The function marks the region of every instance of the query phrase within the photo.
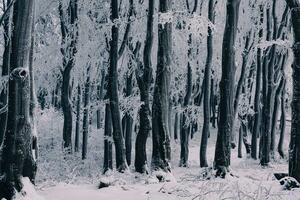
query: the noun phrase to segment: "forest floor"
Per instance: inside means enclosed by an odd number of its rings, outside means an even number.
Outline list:
[[[283,190],[278,181],[274,178],[273,174],[277,172],[287,172],[288,165],[286,160],[276,158],[268,168],[262,168],[257,161],[247,158],[243,146],[243,158],[237,158],[237,149],[232,150],[231,167],[232,175],[228,175],[226,179],[216,178],[212,175],[212,170],[202,169],[199,168],[199,146],[201,137],[199,132],[196,134],[194,139],[190,142],[190,164],[189,168],[178,168],[179,161],[180,145],[178,141],[172,141],[172,175],[167,175],[170,182],[158,183],[154,175],[144,176],[131,172],[120,174],[116,172],[112,172],[105,176],[101,175],[101,169],[103,156],[103,135],[92,126],[89,141],[89,155],[87,161],[81,161],[80,154],[71,155],[70,157],[64,158],[61,152],[61,116],[54,111],[50,110],[39,117],[38,123],[40,142],[40,155],[36,189],[39,197],[33,195],[28,197],[28,200],[96,200],[104,199],[113,200],[191,200],[207,199],[209,200],[226,199],[247,199],[251,200],[280,199],[292,200],[300,199],[300,189],[289,191]],[[216,135],[216,129],[212,129],[208,149],[208,161],[211,166],[213,162]],[[98,189],[100,180],[109,180],[113,185],[107,188]],[[151,137],[148,140],[148,146],[149,160],[151,155]],[[210,179],[209,180],[202,178],[205,172]],[[285,140],[289,140],[288,135]],[[51,130],[46,132],[43,130]],[[286,149],[288,142],[286,141]]]

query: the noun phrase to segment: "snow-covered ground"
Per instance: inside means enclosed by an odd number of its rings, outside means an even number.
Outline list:
[[[40,157],[36,189],[41,199],[50,200],[98,200],[102,199],[115,200],[177,200],[181,199],[192,200],[207,199],[211,200],[218,199],[283,199],[292,200],[300,199],[300,189],[289,191],[284,191],[278,181],[276,181],[273,175],[274,172],[287,172],[287,161],[278,159],[272,162],[271,167],[263,169],[258,162],[247,158],[243,148],[244,158],[237,158],[237,150],[232,150],[232,158],[231,169],[233,176],[227,176],[225,180],[211,176],[209,180],[203,179],[202,175],[205,171],[199,167],[199,153],[200,135],[198,132],[190,144],[190,168],[178,168],[180,147],[178,142],[172,141],[172,176],[169,174],[170,182],[158,183],[155,176],[145,176],[132,172],[127,172],[123,174],[112,172],[105,176],[101,175],[102,160],[103,148],[102,150],[103,138],[103,134],[92,126],[89,141],[89,156],[87,160],[82,162],[79,153],[64,159],[61,150],[60,136],[61,134],[61,119],[55,111],[48,111],[39,117],[40,149],[41,152]],[[212,165],[214,154],[214,147],[216,135],[216,131],[214,128],[212,131],[208,149],[208,161]],[[97,189],[99,182],[104,179],[108,179],[113,185],[107,188]],[[149,156],[151,156],[151,139],[149,138],[148,143],[149,151]],[[206,169],[207,174],[212,172]],[[285,140],[290,140],[287,136]],[[51,131],[44,132],[46,129]]]

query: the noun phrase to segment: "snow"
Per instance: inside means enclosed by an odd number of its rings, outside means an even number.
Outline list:
[[[64,158],[60,155],[61,149],[58,140],[61,134],[61,122],[59,114],[54,111],[46,111],[39,119],[38,128],[40,136],[40,147],[39,168],[37,179],[36,194],[30,184],[25,184],[28,196],[19,199],[22,200],[58,200],[81,200],[85,199],[92,200],[106,199],[111,200],[190,200],[208,199],[210,200],[219,199],[281,199],[294,200],[299,199],[300,193],[300,189],[295,189],[291,191],[283,190],[283,186],[274,178],[273,173],[286,173],[288,169],[287,161],[282,159],[276,158],[268,168],[262,168],[257,161],[247,158],[243,149],[243,158],[237,158],[237,149],[232,150],[231,165],[231,175],[227,175],[225,179],[215,178],[214,173],[211,166],[202,170],[199,166],[199,155],[200,133],[196,133],[194,139],[190,141],[190,163],[189,168],[178,168],[179,161],[180,145],[178,141],[172,140],[172,174],[163,174],[167,177],[165,182],[159,182],[155,174],[149,175],[142,175],[134,172],[133,168],[122,174],[115,171],[111,171],[105,175],[101,174],[101,169],[103,158],[102,150],[103,140],[103,133],[96,129],[92,125],[89,140],[89,151],[87,160],[83,162],[80,159],[80,155],[75,154],[69,158]],[[214,155],[214,146],[216,138],[216,129],[212,129],[208,147],[208,163],[212,166]],[[98,189],[100,181],[110,183],[109,187]],[[149,137],[147,146],[150,161],[151,155],[151,139]],[[51,130],[51,132],[44,133],[42,130]],[[287,148],[288,141],[285,141],[285,147]],[[53,126],[52,129],[46,126]],[[51,134],[54,138],[50,138]],[[52,141],[51,145],[48,143]]]

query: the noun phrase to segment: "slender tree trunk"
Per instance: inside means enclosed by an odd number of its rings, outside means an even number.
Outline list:
[[[126,156],[127,164],[130,165],[131,165],[131,159],[132,143],[132,139],[133,123],[133,119],[130,113],[125,113],[124,118],[123,116],[124,124],[123,129],[125,140],[126,152]],[[133,76],[133,72],[132,74],[131,71],[129,75],[127,75],[126,82],[126,97],[129,97],[132,93],[133,85],[132,80]]]
[[[216,128],[216,108],[217,102],[215,93],[214,88],[214,79],[212,76],[211,81],[211,85],[210,83],[211,88],[210,97],[211,115],[211,123],[213,128]]]
[[[184,167],[188,167],[189,146],[189,141],[190,127],[191,129],[190,124],[187,124],[188,118],[188,112],[184,113],[183,114],[183,120],[181,129],[180,134],[181,151],[180,156],[180,162],[179,166]],[[183,107],[185,108],[189,105],[192,92],[192,70],[190,64],[191,63],[188,63],[187,84],[186,91],[187,91],[186,95],[184,99]]]
[[[230,156],[231,152],[230,145],[231,136],[233,131],[234,109],[234,93],[235,65],[235,41],[238,21],[240,0],[227,0],[227,17],[224,35],[223,41],[222,68],[222,75],[220,85],[220,93],[219,116],[218,133],[216,146],[215,157],[215,167],[217,171],[216,175],[221,177],[225,177],[229,167],[230,163]]]
[[[111,31],[112,37],[110,43],[110,62],[109,71],[108,92],[112,119],[113,131],[113,137],[115,146],[116,160],[116,164],[118,172],[123,172],[129,168],[126,161],[126,151],[121,122],[121,119],[119,106],[118,83],[118,73],[117,69],[118,61],[118,46],[119,30],[118,25],[114,24]],[[118,0],[111,0],[111,20],[113,21],[119,19],[118,8]]]
[[[15,191],[19,192],[23,189],[22,177],[28,177],[34,184],[36,171],[36,158],[37,154],[36,150],[37,142],[35,130],[34,110],[33,83],[33,78],[32,63],[33,52],[32,50],[33,40],[35,4],[35,0],[30,0],[26,1],[17,1],[14,6],[14,12],[13,19],[14,29],[12,33],[12,50],[10,55],[11,65],[11,70],[9,82],[8,103],[8,117],[4,140],[0,152],[0,173],[1,177],[0,184],[0,199],[4,198],[9,199],[14,199]]]
[[[75,64],[75,57],[77,50],[77,40],[78,36],[77,27],[77,22],[78,18],[77,13],[77,0],[70,0],[66,14],[63,9],[62,2],[60,2],[59,7],[60,18],[61,22],[62,44],[61,51],[63,55],[63,70],[62,75],[63,75],[61,95],[61,103],[63,111],[64,116],[63,135],[63,145],[66,150],[70,153],[72,152],[72,124],[73,122],[71,96],[71,92],[72,88],[70,84],[71,76],[71,71]]]
[[[210,87],[212,65],[213,53],[213,34],[212,29],[209,25],[208,29],[207,44],[207,54],[205,71],[204,76],[204,80],[203,84],[205,84],[204,87],[204,103],[203,107],[204,119],[202,133],[200,151],[200,167],[206,167],[208,166],[206,154],[207,149],[208,137],[210,134],[210,110],[211,106],[210,104],[210,100],[211,94],[210,96],[211,85]],[[215,21],[215,13],[214,9],[215,5],[215,0],[210,0],[209,3],[208,14],[208,18],[214,25]]]
[[[284,137],[285,135],[286,121],[285,98],[285,89],[286,81],[284,81],[283,90],[282,88],[281,97],[281,109],[280,126],[280,135],[278,145],[278,152],[281,157],[281,158],[285,158],[285,155],[283,149]]]
[[[170,164],[170,141],[168,119],[169,98],[170,70],[171,64],[172,42],[172,25],[169,21],[167,24],[158,24],[158,51],[157,62],[156,79],[155,83],[153,100],[152,115],[152,123],[153,127],[152,132],[153,149],[152,154],[152,169],[157,170],[161,169],[165,171],[171,171]],[[172,0],[159,0],[159,12],[166,13],[171,10]]]
[[[104,158],[103,173],[105,173],[109,170],[111,170],[113,169],[112,162],[112,125],[111,113],[110,106],[109,104],[106,104],[105,111],[105,116],[104,135]]]
[[[102,99],[103,100],[104,95],[104,91],[105,77],[105,71],[103,68],[101,71],[101,82],[97,89],[98,95],[98,101],[99,103]],[[97,122],[97,129],[100,129],[102,127],[102,123],[101,110],[99,107],[97,110],[97,120],[96,118]]]
[[[80,129],[81,113],[80,114],[81,110],[81,87],[78,83],[77,90],[78,90],[77,93],[77,97],[76,114],[76,120],[75,137],[75,152],[78,152],[79,150],[79,141]]]
[[[83,160],[87,158],[88,137],[89,131],[89,123],[90,105],[90,89],[91,85],[90,80],[90,69],[91,65],[89,64],[87,71],[87,79],[85,85],[84,100],[84,104],[83,123],[83,129],[82,148],[82,158]]]
[[[257,65],[256,72],[256,85],[254,103],[254,113],[255,111],[254,117],[254,121],[252,137],[251,142],[251,156],[253,159],[257,159],[257,139],[260,134],[261,111],[260,107],[261,101],[261,97],[260,99],[261,93],[261,86],[262,76],[261,78],[262,72],[262,49],[258,47],[257,52],[257,56],[256,58],[257,62],[256,67]],[[265,6],[261,5],[259,6],[260,10],[260,25],[262,25],[264,20],[264,7]],[[262,27],[259,31],[259,40],[260,42],[263,36],[263,30]]]

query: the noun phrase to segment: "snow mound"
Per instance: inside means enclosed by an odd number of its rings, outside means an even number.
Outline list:
[[[22,181],[24,185],[24,186],[21,192],[16,194],[16,200],[45,200],[44,198],[37,194],[37,193],[33,185],[28,178],[23,178]]]

